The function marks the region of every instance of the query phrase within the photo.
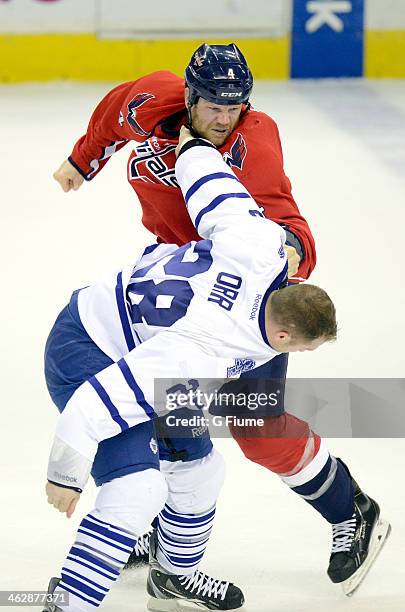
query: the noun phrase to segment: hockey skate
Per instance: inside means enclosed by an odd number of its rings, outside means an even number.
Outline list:
[[[133,550],[123,570],[136,568],[147,565],[149,562],[149,546],[151,534],[154,532],[151,530],[139,537]]]
[[[47,595],[47,599],[49,599],[45,605],[42,612],[62,612],[61,608],[51,601],[53,595],[60,581],[59,578],[54,577],[50,579],[48,587]]]
[[[327,573],[332,582],[340,584],[345,595],[350,597],[359,588],[376,559],[391,532],[391,525],[386,521],[380,518],[380,508],[374,500],[361,491],[358,485],[353,481],[355,494],[354,498],[355,510],[351,519],[332,526],[333,534],[333,541],[331,557]]]
[[[155,557],[156,553],[156,534],[152,535],[150,546],[150,566],[147,584],[147,591],[150,596],[147,606],[149,610],[156,612],[190,612],[194,610],[237,610],[241,612],[244,601],[243,591],[231,583],[213,578],[197,570],[191,575],[187,576],[170,574],[160,566]]]

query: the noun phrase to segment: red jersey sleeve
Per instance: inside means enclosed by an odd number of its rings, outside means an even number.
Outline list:
[[[269,116],[252,110],[241,123],[242,133],[246,140],[246,144],[249,153],[246,157],[246,166],[243,170],[242,181],[259,205],[263,207],[263,211],[266,217],[282,225],[287,231],[287,242],[299,250],[300,245],[303,254],[296,279],[307,279],[315,266],[316,260],[315,242],[307,222],[300,212],[291,192],[291,184],[284,171],[282,149],[277,125]]]
[[[91,180],[105,165],[110,157],[130,140],[142,142],[152,134],[155,127],[163,119],[179,111],[184,108],[184,81],[179,77],[167,71],[158,71],[134,81],[121,84],[109,92],[100,102],[91,116],[86,133],[77,141],[71,154],[69,160],[86,180]]]

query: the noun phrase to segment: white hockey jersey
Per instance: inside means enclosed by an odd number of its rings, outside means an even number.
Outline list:
[[[285,233],[283,229],[263,216],[255,202],[224,161],[216,149],[204,146],[194,146],[183,152],[176,163],[176,175],[191,218],[203,240],[182,246],[160,244],[146,248],[138,260],[114,276],[80,291],[78,303],[80,317],[87,332],[99,347],[116,362],[86,382],[75,392],[58,421],[57,436],[92,462],[100,441],[161,414],[154,398],[154,382],[155,378],[185,379],[238,377],[244,371],[260,366],[278,354],[269,344],[266,336],[264,306],[270,293],[285,283],[287,276],[287,260],[284,250]]]

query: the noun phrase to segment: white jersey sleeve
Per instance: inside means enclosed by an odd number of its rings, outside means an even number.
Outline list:
[[[118,361],[91,378],[77,389],[58,418],[56,436],[89,460],[93,461],[99,443],[145,421],[153,419],[166,413],[165,397],[155,397],[155,380],[160,378],[169,379],[168,388],[171,380],[188,379],[191,375],[206,378],[222,378],[227,375],[218,356],[210,354],[197,342],[184,335],[169,329],[144,342]]]
[[[219,151],[213,147],[201,146],[193,146],[180,153],[176,163],[176,177],[182,191],[189,215],[196,229],[201,236],[218,244],[227,251],[223,254],[239,259],[246,259],[246,252],[249,252],[249,259],[253,248],[255,258],[259,259],[263,257],[273,259],[277,256],[279,249],[284,247],[285,232],[279,225],[265,218],[257,204],[230,168],[224,161]]]

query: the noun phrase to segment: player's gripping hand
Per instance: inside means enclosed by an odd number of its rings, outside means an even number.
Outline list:
[[[287,255],[288,265],[288,278],[294,277],[298,270],[300,262],[300,258],[295,248],[291,246],[285,245],[284,249]]]
[[[65,160],[59,168],[59,169],[54,172],[53,177],[61,186],[64,192],[70,191],[71,189],[76,190],[80,188],[84,181],[84,179],[81,175],[68,160]]]
[[[52,505],[61,512],[66,514],[67,518],[71,517],[75,509],[80,497],[80,493],[71,489],[58,486],[52,483],[48,482],[46,486],[46,492],[48,500],[48,503]]]
[[[187,127],[183,125],[180,130],[179,138],[179,142],[175,150],[175,154],[177,158],[184,144],[194,138],[190,131]]]

